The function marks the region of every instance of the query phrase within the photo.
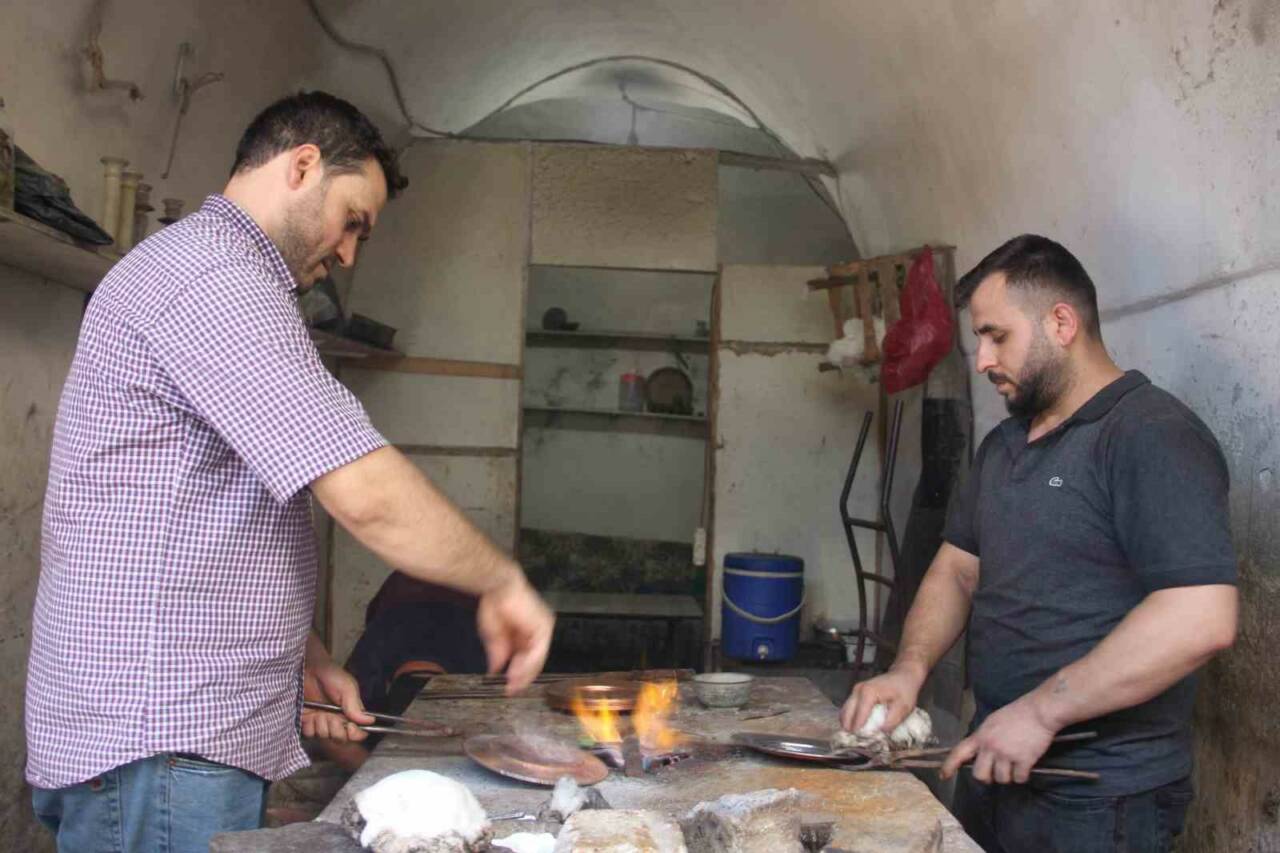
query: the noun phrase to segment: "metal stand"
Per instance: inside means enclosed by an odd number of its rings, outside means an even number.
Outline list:
[[[873,418],[873,411],[866,412],[840,497],[839,509],[857,579],[859,614],[859,627],[851,632],[842,632],[842,636],[855,636],[857,640],[853,667],[856,671],[864,666],[864,654],[868,639],[876,644],[877,652],[881,649],[896,650],[896,644],[879,633],[879,619],[875,630],[868,626],[868,583],[879,583],[889,591],[889,600],[893,602],[894,578],[869,571],[864,568],[856,541],[854,528],[862,528],[884,533],[888,544],[891,567],[895,577],[899,559],[899,543],[892,519],[890,505],[903,412],[903,402],[899,399],[894,405],[883,477],[881,483],[878,518],[872,519],[856,518],[851,515],[848,506],[853,484]]]

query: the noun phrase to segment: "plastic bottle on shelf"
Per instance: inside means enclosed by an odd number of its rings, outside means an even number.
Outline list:
[[[621,375],[619,383],[619,400],[618,407],[620,411],[629,412],[644,412],[646,402],[644,377],[638,372],[628,372]]]
[[[11,210],[14,206],[14,198],[16,183],[15,167],[14,132],[11,121],[5,109],[4,99],[0,97],[0,207]]]

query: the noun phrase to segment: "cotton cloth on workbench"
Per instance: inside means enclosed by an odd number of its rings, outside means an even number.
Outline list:
[[[113,268],[92,297],[59,407],[44,514],[42,568],[36,603],[27,692],[28,782],[41,788],[66,787],[156,752],[192,753],[275,780],[307,765],[298,738],[302,659],[314,605],[317,564],[308,483],[386,444],[359,404],[323,367],[297,309],[296,284],[280,253],[257,224],[230,200],[214,194],[192,215],[151,236]]]

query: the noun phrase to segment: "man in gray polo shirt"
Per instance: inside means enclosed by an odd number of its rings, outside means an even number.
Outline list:
[[[899,653],[889,672],[856,685],[841,714],[845,728],[859,729],[876,703],[888,705],[887,730],[909,713],[930,670],[968,625],[968,667],[977,707],[972,733],[947,758],[944,777],[960,769],[954,810],[967,831],[989,852],[1167,850],[1178,835],[1191,797],[1191,720],[1196,670],[1233,642],[1236,626],[1235,559],[1229,531],[1227,466],[1214,436],[1192,411],[1137,371],[1124,372],[1110,359],[1101,337],[1095,289],[1083,266],[1064,247],[1043,237],[1024,234],[995,250],[957,284],[957,302],[970,307],[977,343],[976,366],[1004,398],[1010,414],[981,444],[965,487],[957,496],[939,549],[908,616]],[[1098,772],[1101,781],[1050,780],[1028,773],[1042,759],[1045,764]],[[1083,743],[1050,744],[1067,727],[1099,733]]]

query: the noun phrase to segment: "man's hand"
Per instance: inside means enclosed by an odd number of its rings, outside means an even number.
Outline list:
[[[303,708],[301,720],[303,735],[309,738],[317,737],[340,741],[363,741],[368,735],[355,724],[366,725],[374,723],[374,718],[365,712],[360,698],[358,684],[351,674],[329,659],[314,666],[307,664],[304,675],[304,699],[338,705],[344,709],[345,715]]]
[[[517,573],[506,582],[481,596],[477,611],[478,632],[486,650],[490,673],[507,672],[506,693],[511,696],[529,686],[542,670],[550,647],[555,621],[554,615],[521,573]]]
[[[1030,695],[1020,699],[991,714],[977,731],[957,745],[948,756],[941,770],[941,778],[950,779],[962,764],[974,760],[973,775],[978,782],[1007,784],[1011,782],[1021,784],[1028,782],[1031,769],[1047,750],[1057,732],[1053,725],[1043,719]]]
[[[882,728],[886,732],[891,731],[905,719],[915,707],[925,676],[917,668],[896,665],[888,672],[855,685],[850,696],[843,706],[840,717],[842,727],[846,730],[856,732],[864,725],[876,704],[885,704],[886,718]]]

